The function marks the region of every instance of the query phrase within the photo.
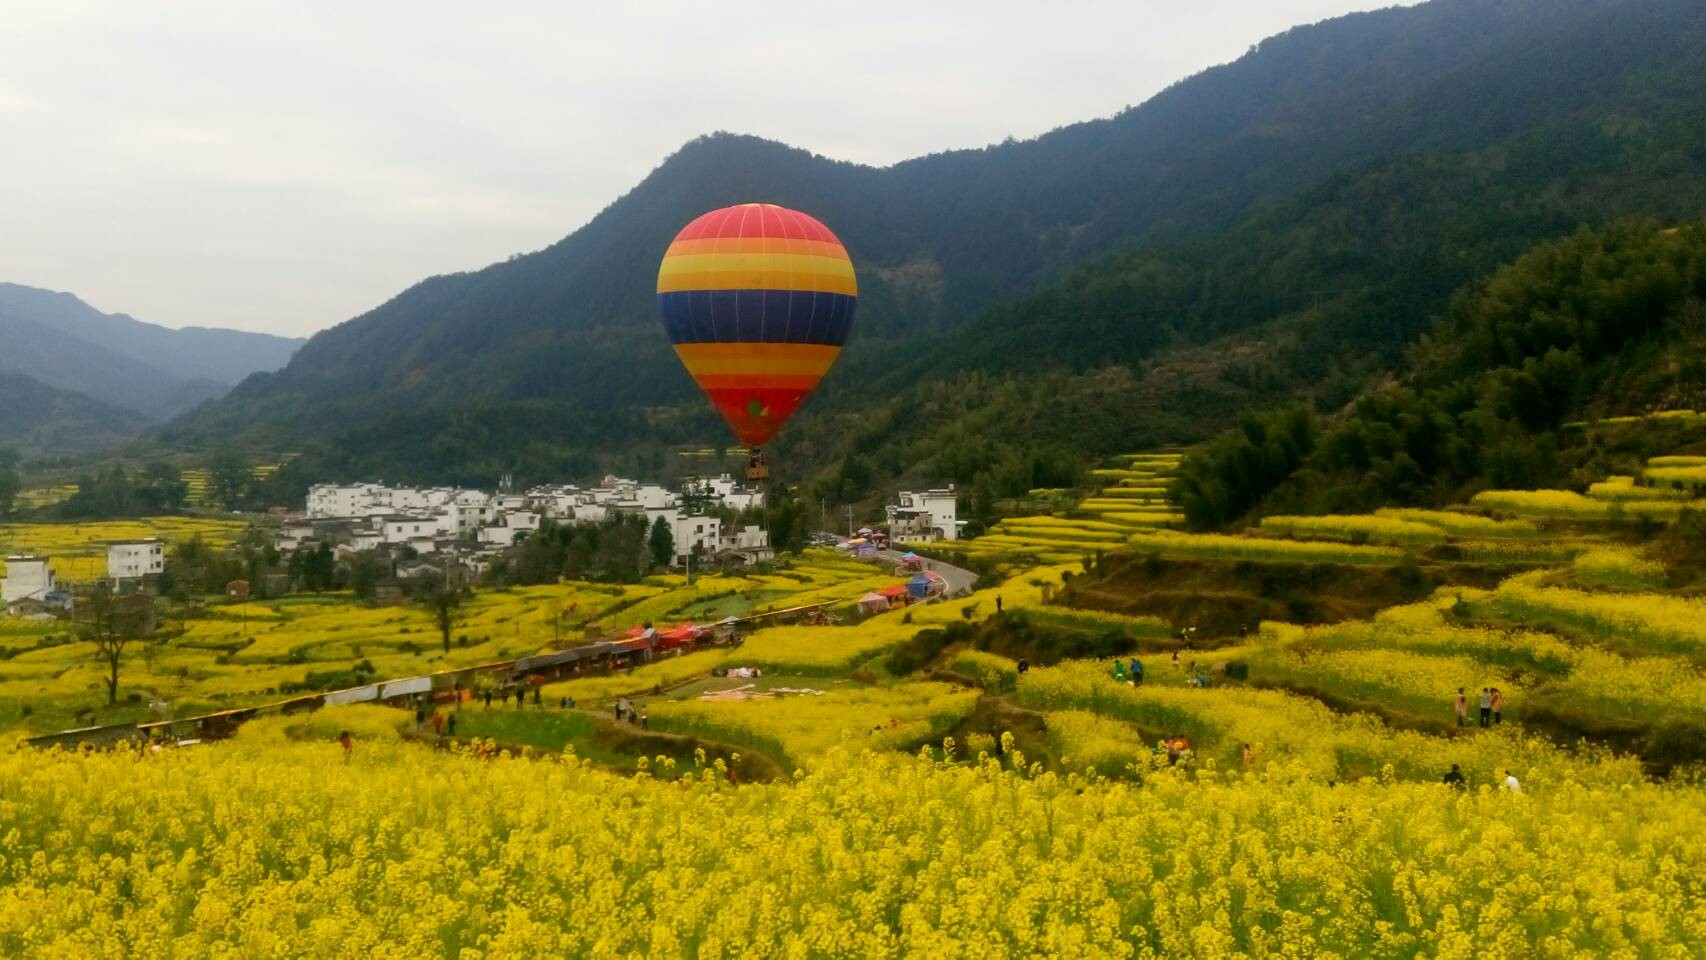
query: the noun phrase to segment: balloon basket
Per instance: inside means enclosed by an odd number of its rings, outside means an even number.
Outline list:
[[[762,451],[754,448],[750,453],[746,469],[746,476],[749,481],[759,483],[768,480],[770,473],[769,467]]]

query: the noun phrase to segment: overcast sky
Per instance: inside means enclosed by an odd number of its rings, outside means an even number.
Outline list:
[[[708,2],[565,3],[361,2],[0,0],[0,279],[74,292],[99,308],[170,326],[203,325],[305,335],[366,311],[422,277],[477,267],[547,245],[577,228],[691,137],[716,130],[758,134],[837,158],[884,165],[919,154],[1037,135],[1062,124],[1111,114],[1292,25],[1387,5],[1389,0],[1144,0],[808,3]]]

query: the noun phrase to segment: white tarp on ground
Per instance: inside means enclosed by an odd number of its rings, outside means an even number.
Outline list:
[[[367,701],[377,699],[379,691],[379,684],[371,684],[361,687],[331,692],[325,695],[324,700],[325,705],[340,705]]]
[[[432,686],[431,678],[425,676],[394,681],[383,684],[380,691],[380,699],[390,699],[394,697],[431,692]]]

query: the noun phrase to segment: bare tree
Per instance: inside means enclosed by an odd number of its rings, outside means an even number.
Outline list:
[[[79,635],[96,646],[98,658],[107,665],[108,706],[116,705],[121,663],[124,652],[133,642],[150,640],[154,634],[155,618],[153,599],[144,594],[117,597],[107,583],[100,583],[92,594],[77,604],[76,624]]]

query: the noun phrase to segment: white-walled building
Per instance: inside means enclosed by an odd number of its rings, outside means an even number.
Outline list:
[[[164,541],[155,538],[141,540],[116,542],[109,545],[107,559],[107,577],[116,580],[130,580],[159,575],[164,570]]]
[[[959,539],[960,522],[956,520],[957,504],[954,485],[950,484],[946,489],[933,489],[921,492],[899,492],[895,502],[888,505],[886,510],[890,528],[889,533],[891,540],[918,542]]]
[[[417,538],[435,538],[440,534],[439,523],[435,518],[397,516],[385,517],[379,528],[382,542],[386,544],[406,544]]]
[[[0,583],[0,605],[7,607],[24,600],[34,600],[46,604],[49,594],[58,591],[58,585],[49,558],[33,556],[9,556],[5,559],[7,576]]]
[[[685,516],[676,510],[665,520],[670,524],[677,564],[684,564],[689,555],[709,555],[717,552],[721,531],[721,521],[719,517],[702,515]]]
[[[726,507],[739,511],[763,506],[762,494],[758,489],[742,487],[728,473],[715,478],[709,478],[698,481],[699,485],[712,496],[715,501]]]
[[[275,544],[282,550],[297,550],[323,540],[358,550],[407,545],[423,553],[455,550],[451,541],[474,541],[482,554],[494,555],[538,530],[547,516],[558,523],[600,523],[618,515],[643,516],[649,527],[662,517],[674,536],[678,565],[696,548],[704,557],[736,548],[751,558],[766,559],[773,555],[762,527],[750,526],[725,539],[719,517],[687,513],[678,494],[665,487],[607,475],[596,487],[585,489],[570,485],[540,485],[520,494],[506,492],[498,494],[454,488],[394,488],[376,484],[319,484],[309,489],[307,514],[282,524]],[[741,510],[761,505],[759,492],[743,488],[727,475],[698,483],[702,491],[710,493],[708,506]]]
[[[352,517],[371,515],[375,511],[384,513],[392,511],[392,490],[379,484],[316,484],[308,490],[306,515],[311,518]]]
[[[747,563],[763,562],[774,559],[774,549],[769,543],[767,531],[760,525],[752,524],[726,530],[719,538],[717,552],[719,556],[735,556]]]

